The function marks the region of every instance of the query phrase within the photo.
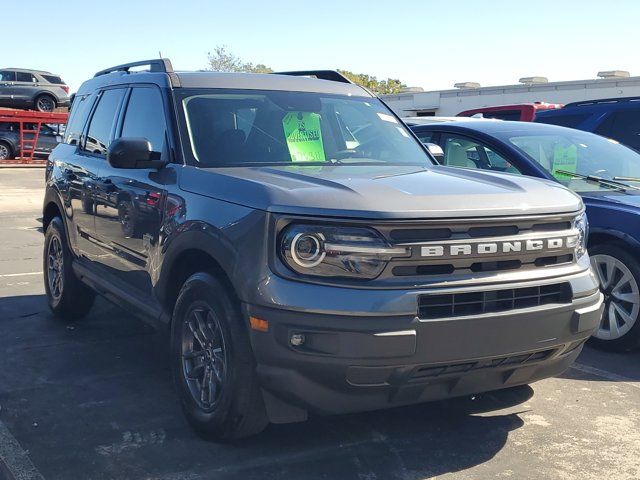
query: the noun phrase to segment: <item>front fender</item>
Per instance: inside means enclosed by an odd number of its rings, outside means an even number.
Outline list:
[[[185,204],[197,206],[190,212],[192,219],[167,215],[163,224],[157,260],[157,275],[152,274],[155,296],[164,305],[167,298],[173,278],[174,267],[187,252],[199,251],[211,258],[222,270],[227,277],[240,300],[246,299],[268,270],[266,238],[268,231],[265,212],[211,199],[204,200],[202,196],[199,200],[190,199]],[[190,210],[185,208],[181,215],[185,215]]]

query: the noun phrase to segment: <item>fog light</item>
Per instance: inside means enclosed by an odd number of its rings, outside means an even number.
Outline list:
[[[295,333],[291,335],[290,340],[290,344],[293,346],[300,346],[304,344],[305,342],[305,335],[301,333]]]

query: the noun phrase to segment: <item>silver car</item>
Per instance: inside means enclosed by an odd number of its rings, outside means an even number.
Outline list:
[[[69,107],[69,88],[60,76],[44,71],[10,68],[0,70],[0,107],[27,108],[45,112],[52,112],[58,107]]]

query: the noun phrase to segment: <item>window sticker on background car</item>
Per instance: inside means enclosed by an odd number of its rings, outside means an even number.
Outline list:
[[[575,173],[577,165],[578,154],[577,145],[571,145],[567,147],[563,147],[562,145],[556,145],[554,148],[553,156],[552,175],[559,180],[566,180],[573,177],[556,172],[558,170],[562,170]]]
[[[283,126],[287,144],[292,161],[296,162],[317,161],[325,161],[325,157],[320,122],[321,118],[320,114],[312,112],[288,112],[283,119]]]

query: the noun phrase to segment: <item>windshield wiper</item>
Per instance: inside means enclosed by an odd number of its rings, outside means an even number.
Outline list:
[[[634,177],[619,176],[615,176],[614,175],[613,180],[617,180],[625,182],[640,182],[640,178]]]
[[[640,190],[640,187],[636,187],[615,180],[611,180],[596,176],[592,175],[585,175],[567,171],[563,170],[555,170],[555,172],[560,174],[582,179],[588,181],[594,182],[603,185],[611,187],[618,190],[625,191],[628,189]]]

